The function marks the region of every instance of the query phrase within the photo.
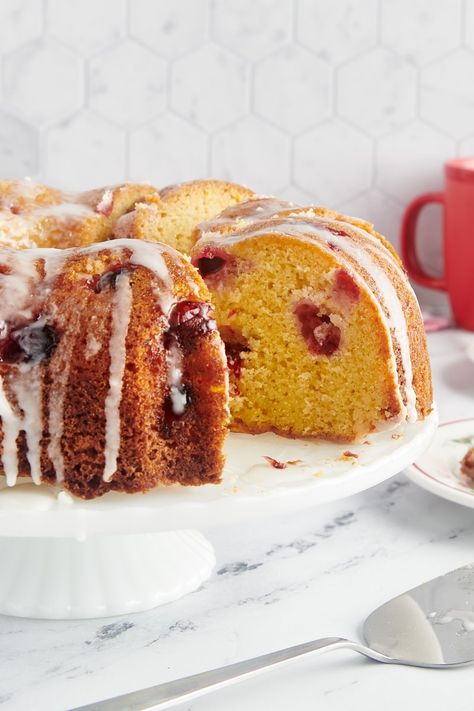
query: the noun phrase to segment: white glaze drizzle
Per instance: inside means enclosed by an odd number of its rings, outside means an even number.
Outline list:
[[[62,439],[64,431],[64,407],[66,395],[66,389],[69,378],[71,356],[74,343],[74,331],[77,325],[79,318],[76,313],[67,330],[63,339],[63,346],[59,354],[61,361],[60,365],[56,369],[56,377],[50,387],[49,398],[49,417],[48,426],[50,437],[50,441],[48,445],[48,455],[53,465],[58,483],[64,481],[64,459],[62,451]]]
[[[178,416],[184,414],[187,403],[187,397],[182,387],[183,367],[183,360],[181,351],[179,347],[176,343],[171,343],[166,354],[168,370],[167,382],[169,389],[169,394],[173,413]]]
[[[258,226],[254,229],[246,229],[221,236],[219,244],[231,244],[254,237],[277,233],[301,240],[313,242],[314,236],[326,246],[330,243],[359,263],[371,277],[384,301],[387,313],[383,309],[377,296],[366,286],[386,328],[391,346],[391,368],[394,379],[399,383],[394,349],[391,335],[394,334],[399,347],[405,379],[405,391],[406,407],[403,406],[403,400],[400,393],[400,402],[404,411],[401,415],[411,422],[416,421],[418,417],[416,409],[416,396],[413,386],[413,375],[405,315],[395,287],[385,272],[372,257],[370,251],[359,247],[347,237],[341,237],[323,225],[301,217],[283,217],[274,221],[276,226],[266,225]],[[216,238],[214,232],[203,234],[199,244],[214,242]],[[382,243],[377,239],[380,250],[389,253]],[[338,220],[330,220],[337,224]]]
[[[110,361],[109,378],[109,391],[105,400],[106,431],[105,436],[105,462],[103,474],[103,481],[110,482],[116,470],[120,446],[120,431],[121,427],[120,408],[122,393],[123,378],[125,370],[126,356],[126,341],[131,313],[133,296],[129,276],[121,273],[116,279],[115,290],[112,303],[111,334],[109,344]]]
[[[282,200],[272,197],[261,197],[255,199],[233,205],[225,209],[218,215],[198,225],[197,230],[201,234],[218,231],[222,227],[229,225],[234,225],[238,227],[248,227],[265,219],[279,216],[278,213],[285,210],[298,207],[293,203]]]
[[[166,252],[174,263],[182,258],[175,251],[165,245],[126,239],[119,239],[109,243],[94,244],[83,249],[34,249],[22,251],[4,249],[0,251],[0,264],[7,267],[7,273],[0,273],[0,329],[4,322],[20,317],[28,319],[40,310],[65,262],[71,257],[98,252],[126,252],[130,263],[143,267],[155,274],[159,282],[153,289],[163,314],[167,315],[174,301],[168,268],[162,254]],[[9,377],[10,387],[18,401],[18,408],[24,416],[17,415],[8,398],[0,377],[0,416],[3,434],[2,447],[2,462],[8,486],[15,485],[18,474],[17,437],[23,429],[26,435],[27,455],[34,481],[38,482],[40,478],[39,456],[42,431],[42,394],[39,362],[15,367]],[[117,278],[112,311],[112,333],[109,345],[111,358],[109,391],[106,403],[106,459],[103,476],[106,481],[114,474],[120,444],[120,407],[125,359],[125,343],[130,315],[132,294],[128,276],[121,273]],[[54,394],[54,407],[50,409],[49,429],[50,439],[48,451],[59,482],[65,473],[61,444],[65,390],[67,385],[69,355],[62,350],[66,362],[48,395]],[[171,356],[170,363],[173,373],[168,377],[179,389],[181,368]],[[192,292],[198,294],[198,288],[191,276],[187,279]],[[88,356],[102,345],[97,341],[88,348]],[[43,261],[44,277],[36,266]],[[177,397],[176,408],[181,407]]]
[[[2,462],[5,474],[7,486],[15,486],[18,474],[18,463],[17,440],[21,427],[21,419],[15,412],[6,395],[1,375],[0,377],[0,415],[2,422],[3,437],[2,446]]]
[[[41,439],[43,430],[42,421],[42,384],[40,370],[34,365],[20,364],[17,377],[11,381],[11,386],[23,414],[20,423],[20,430],[25,431],[26,443],[26,454],[30,467],[31,478],[35,484],[39,485],[41,481]]]

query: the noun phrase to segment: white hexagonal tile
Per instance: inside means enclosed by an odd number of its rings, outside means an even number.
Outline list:
[[[442,166],[445,161],[453,156],[455,152],[455,146],[454,141],[423,123],[417,121],[395,132],[389,134],[380,139],[376,151],[376,184],[386,192],[402,201],[408,201],[420,193],[440,188],[442,180]]]
[[[417,63],[428,62],[459,46],[461,39],[461,15],[462,5],[461,0],[396,0],[381,0],[381,25],[382,41],[388,46],[408,60]]]
[[[0,113],[0,163],[3,178],[21,178],[35,174],[38,170],[38,135],[34,129],[20,120],[4,113]]]
[[[474,135],[473,135],[461,141],[458,146],[458,155],[461,157],[469,157],[474,156]]]
[[[416,72],[393,52],[380,47],[357,58],[339,70],[337,104],[341,116],[373,135],[381,134],[397,127],[404,122],[414,117],[416,104]]]
[[[471,2],[466,2],[465,6],[464,23],[464,38],[467,45],[472,49],[474,49],[474,4],[471,0]]]
[[[116,123],[129,128],[137,126],[151,119],[164,110],[166,102],[166,62],[152,53],[132,41],[125,41],[112,49],[108,50],[91,60],[89,69],[90,81],[90,105],[98,112]]]
[[[453,53],[423,68],[421,75],[421,98],[420,113],[423,118],[455,137],[461,138],[472,133],[474,125],[474,56],[465,49],[459,49]]]
[[[216,134],[212,140],[211,171],[216,177],[250,185],[254,190],[265,194],[275,192],[289,182],[290,166],[290,140],[282,132],[256,117],[248,117]]]
[[[291,184],[291,185],[286,186],[278,191],[278,197],[301,206],[316,205],[316,196],[313,194],[295,185]]]
[[[81,0],[47,0],[47,26],[50,33],[73,48],[87,55],[109,46],[124,36],[125,32],[125,19],[126,5],[125,0]]]
[[[338,0],[332,3],[325,0],[297,0],[297,37],[300,43],[322,58],[336,64],[351,58],[376,43],[377,29],[377,0]]]
[[[40,36],[43,28],[43,12],[42,3],[37,0],[3,0],[0,4],[0,52],[6,53]]]
[[[214,40],[251,60],[257,59],[277,49],[282,45],[288,42],[291,36],[293,7],[291,0],[216,0],[213,9]]]
[[[238,118],[246,112],[248,91],[247,74],[245,63],[229,53],[212,45],[207,46],[175,61],[172,66],[171,105],[174,110],[192,123],[196,124],[209,131],[218,129]]]
[[[254,103],[256,112],[278,126],[293,133],[300,132],[325,119],[330,115],[331,83],[331,74],[329,66],[302,48],[293,45],[284,48],[261,61],[255,68],[255,92]]]
[[[355,198],[340,205],[340,209],[346,214],[354,217],[358,217],[373,223],[376,230],[382,234],[398,249],[400,228],[403,211],[403,206],[397,201],[376,189],[369,189]]]
[[[47,179],[53,184],[71,191],[88,189],[92,187],[116,183],[125,180],[125,135],[123,131],[95,114],[86,110],[48,129],[47,139]]]
[[[156,52],[168,57],[175,57],[194,50],[205,42],[208,37],[209,27],[209,0],[143,0],[133,0],[130,4],[130,29],[131,35],[148,46]]]
[[[83,68],[81,59],[74,53],[50,38],[32,42],[6,56],[4,63],[4,95],[9,105],[21,113],[30,121],[36,123],[48,123],[62,118],[80,107],[83,101]]]
[[[341,203],[352,198],[369,187],[372,181],[372,141],[358,131],[340,121],[336,120],[327,123],[295,139],[294,164],[295,183],[316,197],[317,201],[330,207],[336,207]]]
[[[167,113],[149,124],[138,129],[131,134],[130,145],[130,178],[137,181],[145,180],[159,186],[205,177],[207,173],[207,140],[204,133],[187,122],[172,114]]]

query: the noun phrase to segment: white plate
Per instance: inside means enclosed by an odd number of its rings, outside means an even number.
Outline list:
[[[173,486],[131,496],[112,492],[92,501],[84,501],[45,485],[21,484],[9,489],[4,486],[0,491],[0,536],[69,537],[83,538],[91,534],[133,534],[195,528],[203,530],[237,521],[256,521],[259,517],[276,514],[286,514],[346,497],[369,488],[393,476],[416,460],[429,445],[437,426],[437,415],[434,411],[425,421],[401,425],[395,430],[370,435],[362,443],[349,445],[288,439],[271,434],[260,435],[230,434],[226,444],[227,461],[222,484],[197,487]],[[276,469],[266,462],[265,455],[282,462],[295,462],[282,469]]]
[[[461,473],[460,462],[470,447],[474,446],[474,418],[460,420],[444,423],[440,425],[429,448],[406,471],[407,476],[415,483],[434,494],[446,499],[474,509],[474,482]]]

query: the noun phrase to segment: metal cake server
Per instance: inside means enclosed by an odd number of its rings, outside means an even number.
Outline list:
[[[141,711],[167,708],[288,663],[298,658],[317,655],[338,649],[351,649],[379,662],[434,668],[450,668],[474,662],[474,564],[450,572],[412,589],[384,604],[369,615],[363,626],[363,633],[367,646],[339,637],[323,638],[240,662],[78,708],[74,711]]]

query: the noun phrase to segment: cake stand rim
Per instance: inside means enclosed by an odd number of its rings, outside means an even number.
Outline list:
[[[390,452],[363,468],[347,466],[347,471],[336,477],[324,477],[314,480],[314,485],[298,488],[233,495],[228,492],[222,495],[211,485],[216,495],[208,500],[199,500],[199,490],[207,487],[195,487],[195,495],[189,493],[192,487],[185,487],[187,500],[157,505],[149,495],[134,495],[116,494],[113,503],[101,508],[99,498],[90,502],[74,499],[54,508],[46,508],[17,505],[2,507],[1,499],[4,488],[0,494],[0,537],[72,537],[80,540],[93,535],[139,534],[192,528],[207,531],[219,526],[254,519],[256,515],[268,516],[294,513],[312,507],[344,499],[380,484],[410,466],[430,445],[438,426],[437,410],[433,405],[433,410],[425,420],[405,427],[414,432],[408,441],[395,442]],[[338,445],[342,453],[352,445]],[[43,487],[49,493],[50,487]]]

